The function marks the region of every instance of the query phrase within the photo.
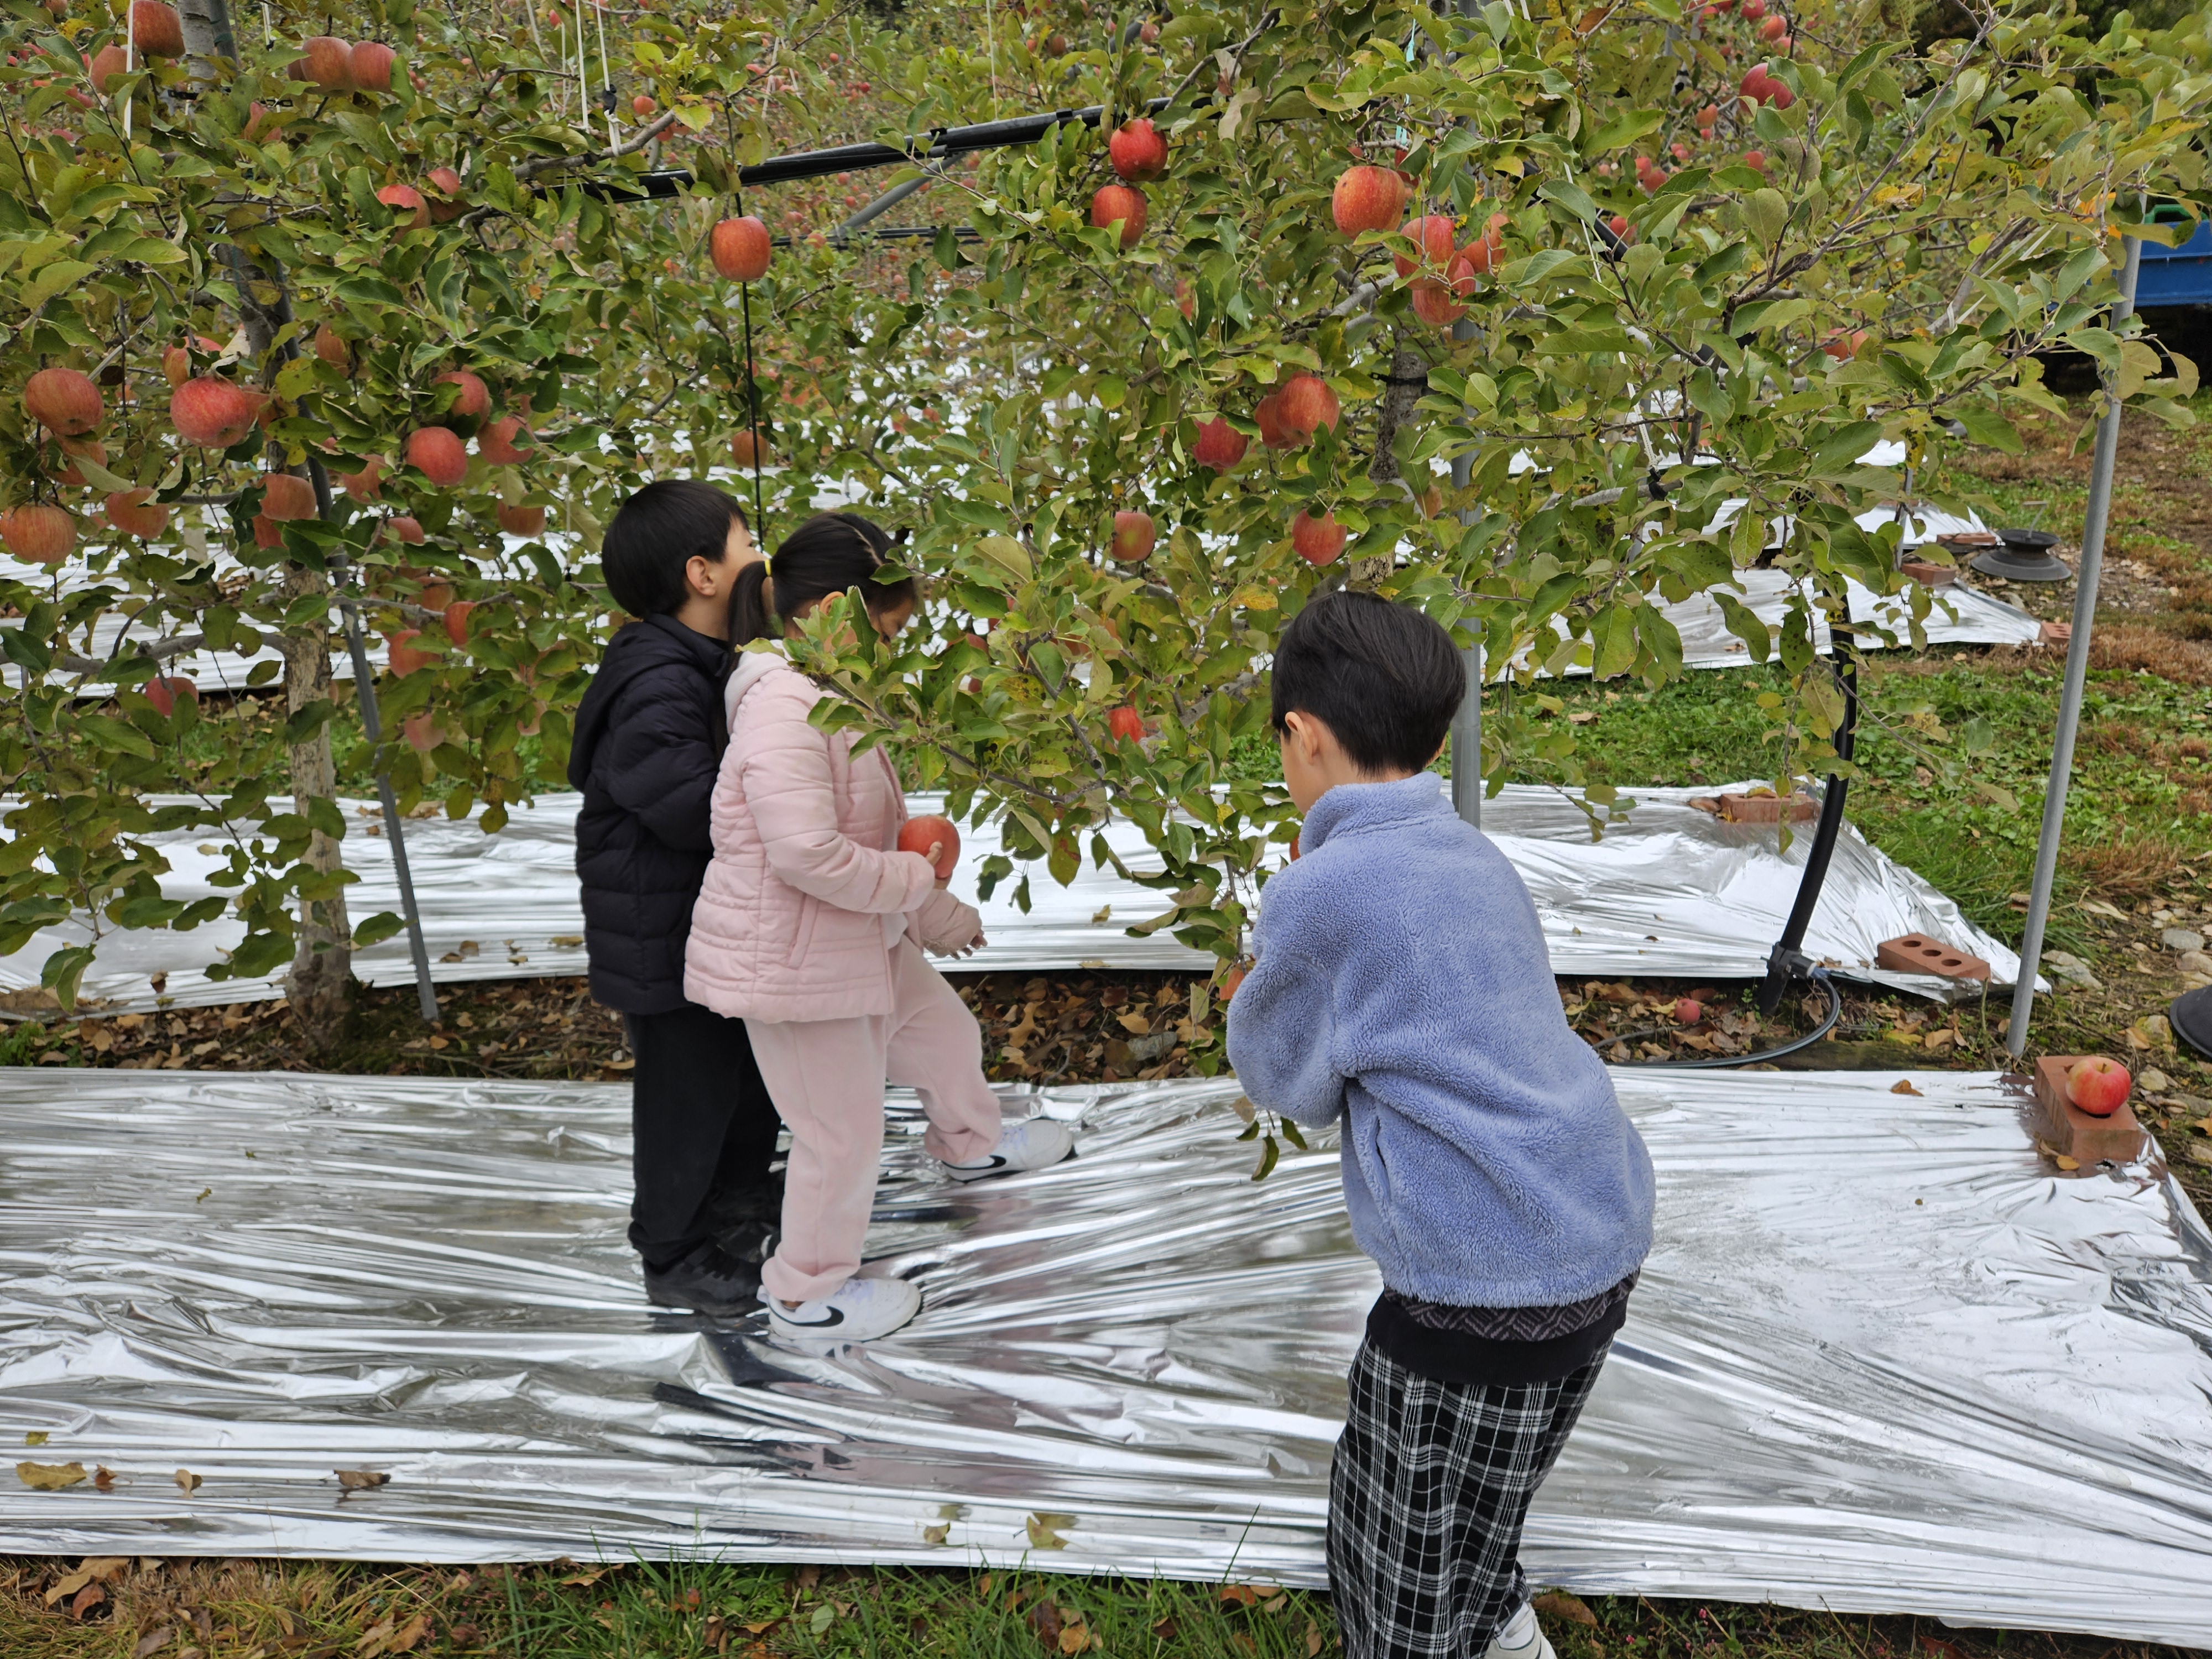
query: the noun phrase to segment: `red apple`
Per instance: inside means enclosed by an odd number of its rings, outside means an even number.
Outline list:
[[[933,866],[939,880],[949,879],[957,866],[961,844],[958,829],[947,818],[934,814],[909,818],[900,829],[896,842],[898,850],[929,858],[936,848]]]
[[[1117,222],[1121,222],[1120,243],[1123,248],[1133,246],[1140,237],[1146,223],[1147,201],[1141,191],[1130,185],[1113,185],[1103,187],[1095,193],[1090,211],[1090,223],[1096,228],[1109,228]]]
[[[502,505],[497,510],[497,519],[502,532],[526,539],[536,538],[543,534],[546,518],[545,509],[539,506],[518,506]]]
[[[2067,1072],[2066,1097],[2076,1108],[2092,1115],[2101,1117],[2112,1115],[2127,1100],[2132,1085],[2130,1072],[2117,1061],[2105,1055],[2082,1057]]]
[[[1301,558],[1316,566],[1329,564],[1340,556],[1347,540],[1347,533],[1329,514],[1316,520],[1303,509],[1292,520],[1289,534],[1295,551]]]
[[[185,44],[179,13],[162,0],[132,0],[130,10],[130,35],[141,58],[179,58],[185,55]]]
[[[441,426],[419,428],[409,434],[406,444],[406,462],[423,473],[434,485],[448,489],[459,486],[467,476],[468,459],[462,440],[449,428]]]
[[[476,607],[476,602],[459,600],[446,605],[443,613],[443,625],[448,639],[456,647],[465,646],[469,635],[471,614]]]
[[[251,526],[257,548],[265,550],[273,550],[284,547],[283,526],[279,521],[270,519],[264,514],[256,514],[251,521]]]
[[[386,465],[383,456],[372,455],[366,458],[359,472],[337,474],[337,481],[343,493],[352,499],[364,502],[376,498],[380,491],[380,483]]]
[[[0,541],[12,555],[28,562],[51,566],[59,564],[72,550],[76,539],[76,522],[70,514],[56,505],[30,502],[0,512]]]
[[[753,432],[749,428],[734,434],[730,441],[730,448],[733,461],[741,467],[752,467],[762,457],[763,446],[758,443]]]
[[[1108,720],[1108,728],[1110,738],[1115,742],[1125,741],[1141,744],[1146,734],[1144,720],[1134,708],[1122,706],[1110,711]]]
[[[149,540],[160,536],[166,529],[169,516],[168,507],[156,503],[150,504],[154,491],[149,487],[125,492],[112,492],[105,498],[104,511],[108,522],[121,532]]]
[[[296,66],[298,76],[327,93],[350,90],[352,84],[352,48],[347,41],[331,35],[311,37],[304,43],[303,56]]]
[[[427,538],[419,522],[413,515],[398,515],[386,520],[384,528],[398,541],[410,545],[422,545]]]
[[[72,488],[82,488],[87,481],[76,463],[80,460],[88,461],[98,466],[105,467],[106,453],[104,445],[96,440],[88,438],[64,438],[57,441],[59,447],[69,459],[55,475],[59,483]]]
[[[648,95],[639,94],[633,97],[631,103],[634,113],[641,118],[652,116],[656,107],[655,100]]]
[[[465,186],[459,174],[450,167],[432,168],[423,180],[437,192],[426,199],[433,222],[447,222],[465,211]]]
[[[165,349],[162,356],[163,375],[173,389],[182,386],[191,376],[191,354],[185,347],[172,346]]]
[[[1168,159],[1167,143],[1149,118],[1139,118],[1126,123],[1109,137],[1109,160],[1115,173],[1125,181],[1143,182],[1158,179],[1165,173]]]
[[[1363,164],[1346,169],[1340,177],[1333,190],[1332,210],[1336,229],[1347,236],[1389,228],[1398,222],[1407,193],[1403,178],[1395,170]]]
[[[377,201],[395,210],[395,228],[407,229],[425,228],[429,222],[429,210],[425,198],[412,186],[393,183],[377,191]]]
[[[389,92],[392,88],[395,53],[388,46],[374,41],[362,41],[353,45],[349,53],[349,70],[351,83],[355,89],[368,92]]]
[[[24,386],[23,405],[31,419],[58,436],[69,437],[89,433],[98,427],[104,415],[103,399],[96,384],[82,372],[65,368],[46,368],[33,374]]]
[[[131,69],[129,55],[122,45],[111,43],[101,47],[91,57],[88,68],[88,76],[96,90],[104,94],[110,92],[115,81]]]
[[[181,676],[156,676],[147,682],[143,688],[143,693],[157,714],[166,718],[172,715],[179,699],[197,702],[196,684],[188,678]]]
[[[1249,438],[1219,416],[1198,424],[1194,458],[1196,464],[1222,473],[1231,471],[1241,462],[1249,447]]]
[[[1221,1000],[1224,1006],[1232,1001],[1235,994],[1245,979],[1248,970],[1243,965],[1240,964],[1231,967],[1224,980],[1221,993]]]
[[[1414,279],[1410,287],[1410,301],[1413,310],[1420,320],[1431,326],[1447,326],[1464,317],[1468,308],[1454,301],[1445,283],[1432,277],[1420,276]],[[1464,266],[1465,261],[1455,261],[1455,266]]]
[[[1431,215],[1408,220],[1401,228],[1401,234],[1416,243],[1422,250],[1419,258],[1402,254],[1394,255],[1394,265],[1400,277],[1410,276],[1425,265],[1442,270],[1449,263],[1455,247],[1456,222],[1449,216]]]
[[[1686,1025],[1696,1024],[1702,1019],[1705,1011],[1703,1003],[1692,998],[1686,997],[1676,1000],[1674,1008],[1674,1014],[1678,1023]]]
[[[312,341],[312,349],[316,357],[344,373],[349,371],[351,364],[350,350],[346,342],[325,324],[319,325]]]
[[[1779,42],[1786,39],[1788,27],[1786,20],[1778,15],[1767,18],[1758,31],[1763,41]]]
[[[450,384],[458,387],[459,391],[448,412],[450,416],[470,421],[480,420],[489,412],[491,399],[488,388],[481,378],[466,369],[443,372],[434,378],[433,386]]]
[[[313,519],[318,515],[314,489],[307,479],[287,472],[273,472],[265,477],[262,514],[278,522]]]
[[[443,742],[443,735],[432,712],[425,709],[408,716],[403,722],[404,738],[410,746],[419,752],[427,754]]]
[[[1766,11],[1765,0],[1743,0],[1739,15],[1747,22],[1756,22],[1765,17]]]
[[[1127,564],[1140,563],[1148,557],[1156,543],[1155,521],[1145,512],[1124,510],[1115,512],[1111,542],[1111,555],[1117,562]]]
[[[1754,149],[1745,152],[1743,157],[1744,165],[1764,176],[1765,170],[1765,160],[1762,151]]]
[[[1272,449],[1281,451],[1297,447],[1303,440],[1287,430],[1280,417],[1280,394],[1279,391],[1262,398],[1255,407],[1253,415],[1263,444]]]
[[[395,676],[404,677],[414,673],[434,660],[432,655],[415,647],[410,642],[420,637],[421,629],[409,627],[388,636],[387,659],[390,670]]]
[[[1855,356],[1869,337],[1868,331],[1857,329],[1848,333],[1838,332],[1824,343],[1821,349],[1825,353],[1839,362]]]
[[[169,408],[173,426],[186,443],[204,447],[228,448],[252,433],[268,398],[265,392],[241,387],[220,377],[206,376],[189,380],[174,392]]]
[[[769,267],[773,246],[768,228],[757,216],[747,216],[722,220],[714,227],[709,238],[709,257],[720,274],[727,279],[748,283],[760,279]]]
[[[1300,374],[1285,381],[1278,392],[1278,417],[1284,430],[1301,443],[1310,439],[1317,427],[1325,423],[1334,431],[1340,421],[1340,408],[1335,394],[1323,380],[1310,374]]]

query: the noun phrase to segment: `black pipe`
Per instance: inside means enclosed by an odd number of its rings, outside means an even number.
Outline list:
[[[1848,779],[1831,773],[1800,885],[1784,932],[1770,954],[1767,974],[1759,993],[1758,1004],[1763,1015],[1775,1012],[1791,980],[1807,977],[1813,965],[1802,951],[1802,942],[1816,908],[1842,823],[1848,790]],[[1844,716],[1833,739],[1838,760],[1847,763],[1852,758],[1858,707],[1855,660],[1845,653],[1840,669],[1844,700]]]
[[[1091,106],[959,127],[934,129],[911,149],[871,143],[775,156],[738,171],[739,187],[769,185],[886,166],[916,165],[974,152],[1036,143],[1055,126],[1073,123],[1097,126],[1106,115],[1104,106]],[[577,181],[586,192],[605,200],[672,199],[693,186],[696,179],[690,169],[664,169],[636,175],[629,185],[607,180]],[[1163,96],[1146,101],[1140,112],[1150,116],[1166,107],[1172,100]]]

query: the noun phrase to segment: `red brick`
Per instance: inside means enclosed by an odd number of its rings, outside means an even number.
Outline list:
[[[1915,933],[1883,941],[1877,946],[1876,966],[1893,971],[1918,973],[1963,980],[1989,981],[1992,975],[1989,963],[1967,952]]]
[[[2125,1103],[2108,1117],[2096,1117],[2076,1108],[2066,1097],[2066,1074],[2083,1055],[2047,1055],[2037,1060],[2033,1079],[2036,1101],[2034,1131],[2037,1139],[2055,1152],[2072,1157],[2084,1165],[2103,1161],[2130,1162],[2142,1155],[2145,1135]]]
[[[1781,820],[1784,802],[1781,797],[1725,794],[1717,798],[1719,817],[1733,823],[1773,823]],[[1790,822],[1808,822],[1817,816],[1818,804],[1808,795],[1799,793],[1788,798]]]
[[[1955,566],[1934,564],[1920,561],[1906,560],[1899,567],[1902,574],[1927,587],[1932,588],[1954,584],[1958,579],[1958,571]]]
[[[2063,646],[2071,643],[2071,623],[2045,621],[2039,624],[2039,643],[2047,646]]]

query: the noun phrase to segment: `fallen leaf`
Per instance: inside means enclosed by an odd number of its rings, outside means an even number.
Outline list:
[[[1063,1632],[1058,1609],[1049,1600],[1041,1600],[1027,1614],[1028,1621],[1041,1641],[1048,1645],[1055,1645]]]
[[[588,1588],[597,1583],[605,1575],[606,1570],[603,1568],[578,1573],[558,1581],[563,1586],[580,1588]]]
[[[819,1583],[821,1569],[817,1564],[808,1564],[801,1566],[796,1577],[796,1582],[801,1589],[811,1589]]]
[[[92,1573],[81,1569],[61,1579],[46,1589],[43,1598],[46,1605],[51,1607],[75,1594],[92,1581]]]
[[[1305,1652],[1309,1659],[1315,1659],[1321,1652],[1324,1640],[1322,1633],[1317,1623],[1310,1620],[1305,1632]]]
[[[1124,1029],[1135,1035],[1141,1036],[1149,1034],[1151,1028],[1151,1021],[1146,1016],[1134,1013],[1126,1013],[1119,1016],[1119,1022]]]
[[[389,1483],[392,1477],[388,1473],[378,1471],[338,1469],[334,1471],[342,1487],[349,1492],[374,1489]]]
[[[1260,1600],[1260,1592],[1250,1584],[1224,1585],[1218,1594],[1223,1601],[1249,1607]]]
[[[1040,1512],[1027,1516],[1025,1528],[1032,1548],[1055,1550],[1066,1547],[1066,1539],[1059,1535],[1059,1530],[1074,1525],[1074,1516]]]
[[[78,1462],[62,1464],[42,1464],[22,1461],[16,1465],[16,1471],[22,1484],[35,1490],[60,1491],[87,1479],[83,1466]]]
[[[1060,1633],[1058,1643],[1059,1650],[1063,1655],[1071,1656],[1082,1652],[1090,1645],[1090,1633],[1084,1625],[1079,1623],[1063,1626]]]
[[[132,1659],[148,1659],[170,1641],[174,1634],[173,1626],[164,1626],[141,1638],[133,1649]]]
[[[763,1620],[745,1622],[743,1626],[747,1633],[757,1636],[763,1634],[775,1628],[783,1621],[780,1618]]]
[[[1540,1614],[1594,1628],[1599,1627],[1599,1620],[1593,1611],[1580,1599],[1565,1591],[1553,1591],[1534,1597],[1532,1605]]]
[[[114,1488],[115,1478],[113,1472],[104,1466],[98,1466],[93,1476],[93,1483],[96,1490],[103,1493],[111,1492]]]
[[[46,1443],[50,1437],[48,1431],[33,1431],[26,1433],[23,1443],[27,1447],[38,1447]]]
[[[836,1617],[835,1607],[825,1601],[815,1608],[808,1621],[808,1627],[811,1635],[817,1638],[824,1633]]]
[[[1923,1091],[1916,1087],[1908,1079],[1901,1079],[1893,1085],[1889,1091],[1897,1095],[1919,1097],[1923,1096]]]
[[[204,1484],[202,1477],[186,1468],[178,1468],[173,1477],[176,1483],[185,1494],[189,1495],[196,1492]]]
[[[106,1589],[97,1583],[85,1586],[70,1604],[71,1615],[81,1620],[92,1609],[106,1600]]]
[[[1110,903],[1103,907],[1094,914],[1091,919],[1093,925],[1103,925],[1110,921],[1112,908]]]
[[[941,1523],[923,1528],[923,1535],[925,1541],[933,1546],[942,1546],[946,1543],[950,1529],[950,1523]]]

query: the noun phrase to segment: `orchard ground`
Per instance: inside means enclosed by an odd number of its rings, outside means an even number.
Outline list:
[[[0,1565],[0,1650],[20,1659],[70,1656],[498,1654],[514,1656],[915,1654],[1299,1655],[1335,1649],[1327,1598],[1262,1586],[1191,1586],[1022,1574],[655,1565],[469,1571],[249,1562],[134,1562],[116,1569],[97,1600],[46,1596],[82,1564],[21,1558]],[[2176,1048],[2160,1018],[2184,976],[2167,932],[2212,933],[2212,429],[2172,433],[2137,421],[2124,427],[2098,635],[2049,947],[2070,953],[2096,983],[2066,982],[2039,1004],[2030,1052],[2112,1052],[2160,1088],[2136,1103],[2196,1202],[2212,1206],[2212,1066]],[[1867,716],[1850,817],[1870,839],[1949,892],[1982,927],[2018,940],[2063,657],[2054,650],[1969,649],[1876,658],[1865,679]],[[1998,1655],[2119,1659],[2132,1649],[2082,1638],[1948,1630],[1921,1622],[1626,1598],[1560,1599],[1545,1621],[1565,1659],[1662,1659],[1706,1654],[1973,1659]],[[367,993],[336,1070],[373,1073],[620,1080],[628,1072],[619,1024],[570,979],[445,987],[446,1027],[426,1033],[407,989]],[[1177,1031],[1192,1015],[1190,980],[1164,973],[957,976],[985,1028],[994,1076],[1008,1080],[1081,1082],[1188,1073]],[[1561,684],[1559,717],[1581,726],[1594,781],[1634,787],[1770,775],[1778,754],[1753,697],[1760,670],[1693,675],[1664,690]],[[21,1024],[0,1036],[0,1061],[52,1066],[309,1069],[280,1006]],[[1852,991],[1833,1036],[1790,1064],[1851,1069],[2002,1066],[2005,1003],[1947,1008],[1887,993]],[[1613,1054],[1658,1058],[1717,1030],[1748,1048],[1803,1028],[1804,1007],[1762,1024],[1734,985],[1694,1028],[1672,1017],[1691,981],[1563,981],[1560,991],[1578,1030]],[[2027,453],[1990,459],[1984,473],[2014,520],[2079,525],[2088,462],[2075,428],[2051,421],[2030,427]],[[1919,756],[1971,728],[1987,736],[1976,775],[2014,797],[2012,806],[1939,788]],[[2074,599],[2070,581],[2008,592],[2038,615],[2063,619]],[[1255,769],[1274,764],[1264,744],[1246,756]]]

